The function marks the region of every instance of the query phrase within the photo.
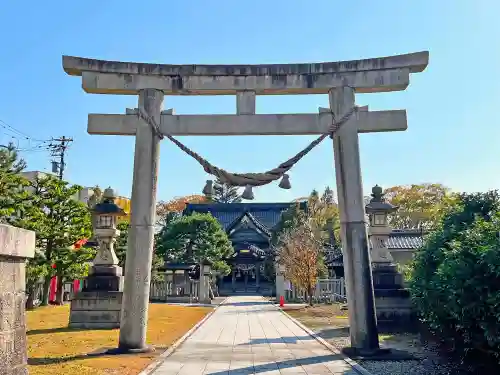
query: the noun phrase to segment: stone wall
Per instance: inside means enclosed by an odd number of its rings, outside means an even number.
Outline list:
[[[34,254],[35,242],[35,233],[7,225],[0,224],[0,375],[14,375],[27,374],[26,330],[25,315],[25,262],[27,258],[32,258]]]

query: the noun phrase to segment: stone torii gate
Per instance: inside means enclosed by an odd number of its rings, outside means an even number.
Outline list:
[[[405,90],[409,84],[410,73],[422,72],[428,64],[428,51],[404,55],[351,61],[305,64],[233,65],[171,65],[118,62],[63,56],[63,67],[67,74],[82,77],[82,87],[87,93],[102,94],[138,95],[138,110],[127,110],[126,114],[89,114],[87,131],[91,134],[116,135],[136,135],[130,227],[126,266],[119,349],[136,351],[146,350],[146,330],[155,217],[155,210],[160,138],[162,134],[172,136],[201,135],[319,135],[331,132],[332,126],[338,119],[345,118],[344,124],[332,135],[341,226],[341,233],[348,298],[351,344],[354,349],[365,352],[375,351],[379,348],[369,249],[367,237],[360,165],[358,133],[407,130],[406,111],[402,110],[370,112],[366,106],[355,111],[355,93],[372,93]],[[174,115],[171,110],[161,111],[164,95],[237,95],[237,114],[217,115]],[[256,95],[281,95],[286,94],[329,94],[330,109],[322,109],[316,114],[255,114]]]

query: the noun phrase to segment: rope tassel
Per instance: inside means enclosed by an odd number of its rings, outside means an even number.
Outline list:
[[[289,176],[288,174],[284,174],[278,186],[283,189],[291,189],[291,184],[289,180]]]
[[[242,198],[246,200],[252,200],[254,199],[254,195],[252,190],[252,186],[251,185],[247,185],[241,197]]]
[[[213,181],[211,180],[207,180],[206,183],[205,187],[203,188],[202,193],[206,196],[213,196],[214,194]]]

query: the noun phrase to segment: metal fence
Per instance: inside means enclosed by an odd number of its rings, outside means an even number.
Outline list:
[[[317,282],[313,292],[313,301],[317,303],[347,302],[346,295],[345,281],[343,277],[337,279],[319,279]],[[307,302],[307,291],[295,287],[291,284],[290,284],[285,296],[288,302]]]

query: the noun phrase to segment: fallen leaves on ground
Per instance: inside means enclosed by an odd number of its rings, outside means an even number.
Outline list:
[[[113,348],[118,345],[119,329],[95,330],[68,329],[70,305],[41,307],[35,310],[27,312],[28,367],[30,375],[53,375],[57,374],[74,375],[136,375],[149,364],[165,349],[182,336],[207,314],[213,309],[205,307],[176,306],[163,304],[150,304],[149,311],[147,339],[148,343],[156,347],[156,352],[134,355],[127,355],[87,357],[86,354],[104,348]]]

